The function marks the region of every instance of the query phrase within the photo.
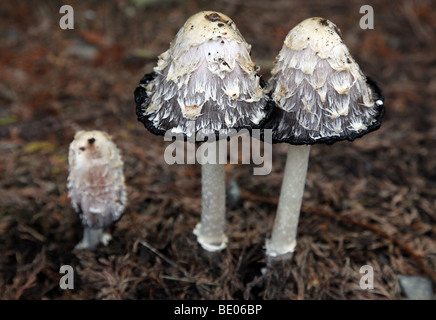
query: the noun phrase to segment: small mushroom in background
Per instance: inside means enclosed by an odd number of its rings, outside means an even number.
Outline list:
[[[84,229],[82,241],[74,249],[87,249],[94,250],[99,243],[107,245],[111,238],[110,234],[104,233],[104,228],[108,227],[120,219],[125,209],[127,199],[123,171],[123,164],[120,152],[107,133],[100,131],[78,131],[69,147],[69,172],[67,188],[72,205],[75,211],[80,214],[80,218]]]
[[[222,13],[210,11],[202,11],[190,17],[179,31],[167,51],[161,54],[154,72],[144,76],[135,91],[136,111],[138,118],[151,133],[164,136],[167,132],[172,136],[180,134],[188,141],[219,145],[216,140],[228,138],[242,128],[250,129],[261,125],[269,113],[270,106],[255,65],[250,58],[251,47],[244,39],[231,19]],[[201,221],[196,227],[194,231],[201,246],[208,251],[216,251],[225,248],[227,239],[224,233],[225,215],[225,163],[202,163],[202,208]],[[213,155],[208,155],[209,159],[219,159],[219,150]]]
[[[271,72],[272,76],[268,86],[277,107],[264,129],[272,129],[273,143],[285,142],[289,144],[286,164],[278,206],[271,239],[266,240],[266,253],[268,257],[289,258],[296,245],[296,235],[308,165],[310,145],[317,143],[331,144],[337,141],[346,140],[351,141],[379,128],[384,112],[382,92],[373,81],[366,77],[350,54],[336,25],[324,18],[310,18],[303,21],[289,32],[282,48],[276,59],[276,64]]]

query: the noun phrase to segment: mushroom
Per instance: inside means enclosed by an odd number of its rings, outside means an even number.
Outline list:
[[[107,133],[97,130],[92,131],[80,131],[76,133],[69,147],[69,173],[67,187],[73,208],[79,215],[84,228],[83,239],[76,245],[75,249],[87,249],[94,250],[99,243],[107,245],[111,238],[110,234],[103,233],[105,227],[109,227],[122,217],[126,204],[127,199],[123,171],[123,164],[120,152]]]
[[[198,241],[206,251],[216,251],[225,248],[227,239],[224,233],[225,215],[225,161],[214,161],[219,159],[219,149],[214,155],[219,140],[235,135],[242,128],[250,129],[261,125],[269,113],[268,100],[256,67],[250,57],[251,46],[247,44],[234,23],[229,17],[221,13],[212,11],[202,11],[190,17],[178,32],[169,49],[160,55],[153,73],[147,74],[143,77],[135,91],[136,111],[138,118],[150,132],[159,135],[168,134],[172,136],[182,135],[185,141],[194,142],[203,142],[208,151],[208,161],[202,161],[202,205],[201,222],[193,229]]]
[[[275,112],[265,126],[266,129],[272,129],[273,143],[285,142],[289,144],[285,169],[279,201],[271,239],[266,240],[266,256],[288,258],[296,246],[296,234],[305,183],[311,144],[320,143],[332,144],[337,141],[346,140],[351,141],[379,128],[384,112],[382,93],[374,81],[365,76],[356,62],[350,54],[336,25],[325,19],[316,17],[304,20],[289,32],[272,71],[272,77],[269,83],[269,89],[273,100],[276,104]]]

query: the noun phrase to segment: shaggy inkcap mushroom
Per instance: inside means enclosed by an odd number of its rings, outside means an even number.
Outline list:
[[[111,225],[120,219],[124,211],[127,199],[123,171],[123,164],[120,153],[108,134],[100,131],[78,131],[70,145],[69,152],[69,173],[67,185],[73,208],[80,216],[84,228],[83,239],[74,249],[94,249],[101,242],[106,245],[111,238],[109,234],[104,234],[103,229]]]
[[[227,138],[243,128],[251,129],[261,125],[269,114],[268,100],[257,72],[257,68],[250,58],[251,45],[247,44],[231,19],[222,13],[204,10],[190,17],[179,31],[167,51],[160,55],[153,73],[145,75],[135,91],[136,111],[138,118],[148,130],[155,134],[164,135],[169,133],[173,136],[183,135],[184,139],[190,141],[211,143],[214,139]],[[227,239],[224,234],[225,208],[225,175],[224,164],[202,163],[202,210],[201,223],[197,225],[194,232],[203,248],[209,251],[224,249]],[[218,158],[218,152],[214,155]]]
[[[196,14],[189,18],[171,43],[169,49],[160,56],[153,73],[145,75],[135,92],[137,119],[144,123],[145,127],[153,133],[163,135],[169,130],[175,134],[184,134],[187,138],[199,133],[204,135],[217,134],[225,135],[241,128],[252,128],[258,126],[267,114],[267,103],[264,90],[260,84],[260,78],[257,74],[257,69],[250,57],[251,46],[245,41],[233,21],[224,14],[210,11],[204,11]],[[201,143],[203,137],[197,137],[196,141]]]
[[[331,144],[341,140],[353,140],[379,128],[384,111],[382,92],[375,83],[364,75],[344,44],[342,36],[335,24],[323,18],[310,18],[302,22],[290,31],[276,60],[269,86],[272,98],[278,107],[264,128],[272,129],[273,142],[288,142],[289,146],[285,171],[272,237],[266,244],[267,254],[272,257],[283,255],[294,251],[298,221],[302,200],[310,150],[310,145],[317,143]]]

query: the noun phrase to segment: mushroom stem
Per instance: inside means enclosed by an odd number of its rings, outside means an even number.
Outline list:
[[[298,223],[304,190],[310,150],[310,145],[289,145],[285,170],[277,211],[271,238],[266,241],[266,254],[270,257],[278,257],[293,252],[296,245],[296,239]],[[282,258],[288,258],[288,256]]]
[[[225,164],[220,164],[218,160],[218,142],[216,142],[216,163],[202,163],[202,205],[201,222],[197,224],[194,230],[194,234],[197,236],[197,240],[205,250],[212,252],[224,249],[226,246],[227,238],[224,233],[226,197],[225,190]]]
[[[84,226],[83,235],[83,237],[81,241],[75,246],[75,250],[87,249],[91,250],[95,250],[98,244],[102,243],[105,245],[107,245],[111,237],[110,235],[103,232],[103,228],[90,228],[86,226]]]

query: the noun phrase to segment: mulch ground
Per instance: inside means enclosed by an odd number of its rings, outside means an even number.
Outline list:
[[[4,2],[0,4],[0,201],[0,299],[404,299],[398,281],[398,275],[417,275],[436,280],[436,11],[431,0],[377,2],[374,6],[374,30],[360,30],[360,2],[308,0],[300,1],[176,1],[117,0],[109,2],[70,1],[75,19],[74,31],[59,29],[61,1],[28,2],[24,1]],[[365,73],[376,80],[385,93],[386,114],[379,130],[355,141],[312,146],[295,255],[291,260],[268,265],[264,255],[264,241],[271,233],[284,167],[287,145],[273,145],[273,170],[268,176],[253,176],[253,165],[227,165],[226,170],[228,186],[239,186],[241,196],[228,204],[226,231],[230,241],[227,250],[214,254],[205,253],[198,245],[192,231],[201,214],[201,173],[199,165],[166,165],[163,155],[166,147],[162,137],[151,135],[136,119],[133,92],[141,77],[152,69],[157,59],[189,16],[205,8],[220,11],[232,18],[247,41],[252,44],[252,58],[260,67],[265,81],[288,30],[311,15],[328,18],[338,25],[351,52]],[[82,235],[81,224],[68,199],[66,185],[68,173],[68,146],[78,129],[99,129],[110,133],[123,154],[129,205],[123,217],[112,229],[113,239],[108,247],[101,246],[95,251],[72,251]],[[61,265],[71,265],[75,272],[75,290],[59,289]],[[359,285],[364,264],[374,269],[374,290],[362,290]]]

